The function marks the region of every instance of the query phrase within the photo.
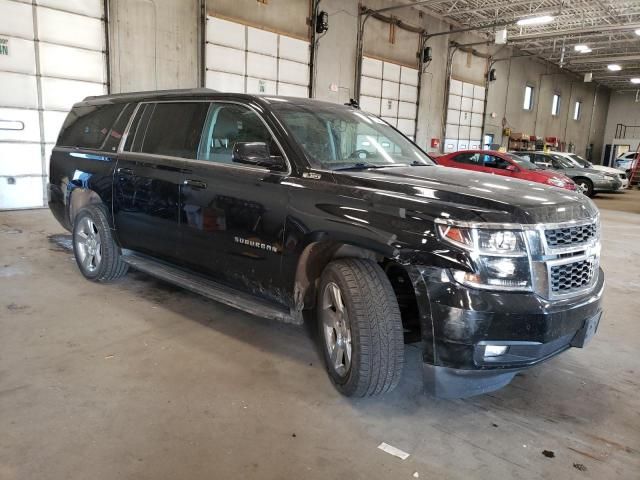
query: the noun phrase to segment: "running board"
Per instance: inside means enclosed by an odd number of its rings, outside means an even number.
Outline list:
[[[258,299],[248,294],[223,285],[195,274],[154,259],[131,252],[123,252],[122,260],[136,269],[152,276],[208,298],[259,317],[267,318],[288,323],[302,324],[302,316],[295,317],[285,308],[264,300]]]

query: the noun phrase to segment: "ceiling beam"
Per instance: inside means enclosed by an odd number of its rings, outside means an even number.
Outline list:
[[[570,63],[575,65],[579,64],[602,63],[610,63],[623,62],[636,61],[640,60],[640,54],[636,54],[632,55],[610,56],[612,55],[589,57],[583,57],[570,60]]]
[[[557,37],[562,37],[572,35],[577,35],[589,33],[593,33],[619,31],[629,31],[637,29],[640,29],[640,23],[632,23],[624,25],[601,25],[595,26],[561,30],[547,31],[537,33],[512,36],[509,40],[517,41],[520,40],[532,40]]]

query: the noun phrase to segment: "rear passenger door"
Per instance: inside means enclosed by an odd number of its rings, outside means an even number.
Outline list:
[[[140,103],[132,121],[122,150],[119,154],[114,179],[114,195],[113,208],[114,222],[119,241],[123,247],[174,262],[179,260],[177,253],[180,234],[180,189],[186,173],[185,159],[195,159],[208,107],[208,102],[188,101]]]
[[[189,170],[181,190],[181,232],[179,254],[181,261],[191,269],[206,274],[227,285],[276,302],[284,303],[284,287],[287,283],[280,278],[280,265],[283,246],[288,191],[280,184],[289,176],[289,166],[277,141],[259,114],[248,106],[236,103],[212,101],[200,148],[199,161],[189,163]],[[239,162],[238,147],[258,142],[267,146],[271,159],[282,167],[274,169]]]

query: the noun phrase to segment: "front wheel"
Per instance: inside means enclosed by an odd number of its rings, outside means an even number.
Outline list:
[[[385,393],[394,389],[400,380],[404,362],[404,351],[403,328],[398,304],[392,287],[383,270],[374,261],[359,259],[340,259],[330,263],[323,272],[318,290],[317,309],[317,319],[320,343],[328,373],[336,388],[346,396],[364,397]]]
[[[113,238],[108,220],[108,212],[105,206],[100,204],[92,204],[81,210],[75,217],[73,232],[73,248],[75,259],[82,274],[89,280],[103,282],[114,280],[125,275],[128,269],[128,265],[122,261],[120,250]]]
[[[575,180],[576,185],[580,188],[585,195],[589,197],[593,197],[594,195],[594,186],[590,179],[584,178],[579,178]]]

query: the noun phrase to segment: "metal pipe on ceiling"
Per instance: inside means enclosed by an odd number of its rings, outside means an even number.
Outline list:
[[[598,26],[559,30],[514,36],[509,39],[510,42],[515,42],[523,40],[534,40],[547,38],[560,37],[571,35],[576,35],[590,33],[622,31],[630,31],[640,28],[640,23],[631,23],[624,25],[614,25],[606,26],[600,25]]]

